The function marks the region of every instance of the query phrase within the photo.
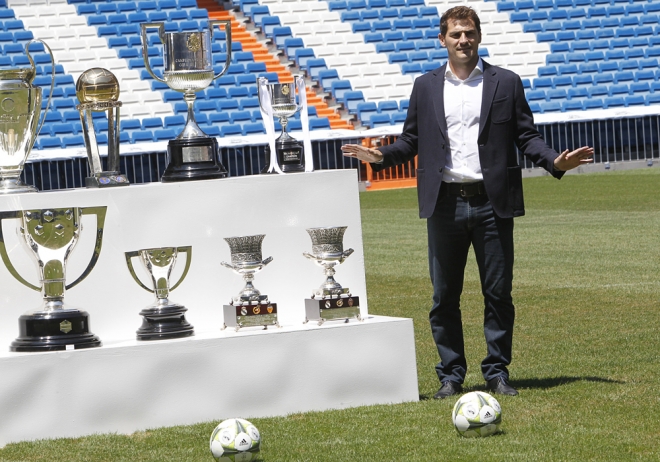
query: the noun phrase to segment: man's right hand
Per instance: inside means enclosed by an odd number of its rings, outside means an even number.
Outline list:
[[[370,148],[365,147],[361,145],[351,144],[346,144],[341,147],[344,156],[348,157],[352,157],[356,158],[365,162],[373,163],[377,163],[382,161],[383,157],[382,153],[376,149]]]

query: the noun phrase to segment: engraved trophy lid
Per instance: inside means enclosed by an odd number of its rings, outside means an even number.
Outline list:
[[[313,254],[318,256],[330,254],[343,254],[343,237],[347,226],[343,226],[341,227],[312,228],[306,229],[312,240],[312,250]]]
[[[257,262],[261,263],[262,259],[262,243],[265,237],[265,234],[258,235],[233,237],[223,238],[229,244],[232,263],[235,265],[244,265],[248,263],[252,263]]]

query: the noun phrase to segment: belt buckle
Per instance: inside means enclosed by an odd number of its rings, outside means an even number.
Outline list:
[[[460,188],[460,196],[464,198],[465,198],[469,197],[465,187],[465,185],[461,185]]]

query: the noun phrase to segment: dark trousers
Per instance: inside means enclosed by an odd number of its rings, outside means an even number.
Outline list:
[[[427,220],[430,276],[434,287],[433,304],[429,317],[432,332],[441,360],[435,368],[441,383],[448,380],[463,383],[467,369],[467,362],[465,357],[460,302],[464,279],[464,272],[470,245],[474,248],[479,271],[485,306],[484,311],[484,331],[487,347],[487,355],[481,365],[483,375],[486,381],[498,376],[508,378],[507,366],[511,360],[514,319],[514,308],[511,295],[512,287],[514,254],[513,237],[513,219],[500,219],[494,213],[486,195],[465,198],[453,195],[441,194],[432,217]]]

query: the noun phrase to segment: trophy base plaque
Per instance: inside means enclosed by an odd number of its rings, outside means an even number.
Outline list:
[[[139,313],[143,316],[143,321],[142,326],[136,331],[138,340],[154,340],[180,338],[194,335],[194,327],[186,321],[184,314],[187,310],[183,305],[168,305],[163,307],[152,307],[146,308]]]
[[[227,177],[227,170],[217,161],[218,145],[216,138],[192,138],[194,139],[180,140],[176,139],[172,140],[168,143],[168,153],[170,161],[161,179],[162,182],[173,182],[222,178]]]
[[[85,186],[88,188],[100,188],[120,186],[126,186],[130,185],[130,184],[126,176],[117,172],[100,172],[99,174],[94,176],[85,178]]]
[[[360,321],[363,319],[360,314],[359,301],[359,297],[346,295],[334,296],[325,298],[305,299],[305,308],[306,318],[305,323],[311,321],[315,321],[320,325],[327,321],[336,320],[341,320],[347,323],[352,317]]]
[[[10,345],[10,351],[17,352],[32,352],[90,348],[101,346],[101,340],[89,331],[89,317],[88,312],[68,309],[48,312],[41,312],[23,315],[19,319],[19,337]]]
[[[24,184],[20,179],[5,179],[0,181],[0,194],[28,193],[33,192],[38,192],[37,188],[31,185]]]
[[[282,136],[275,143],[278,164],[283,173],[305,172],[305,165],[303,151],[303,144],[292,138],[287,136],[284,140]],[[270,158],[270,147],[267,145],[265,149],[266,159]]]
[[[277,317],[277,304],[266,301],[260,302],[252,302],[234,305],[223,305],[224,323],[223,330],[227,328],[234,328],[237,332],[240,328],[247,327],[262,327],[266,330],[269,325],[280,327]]]

